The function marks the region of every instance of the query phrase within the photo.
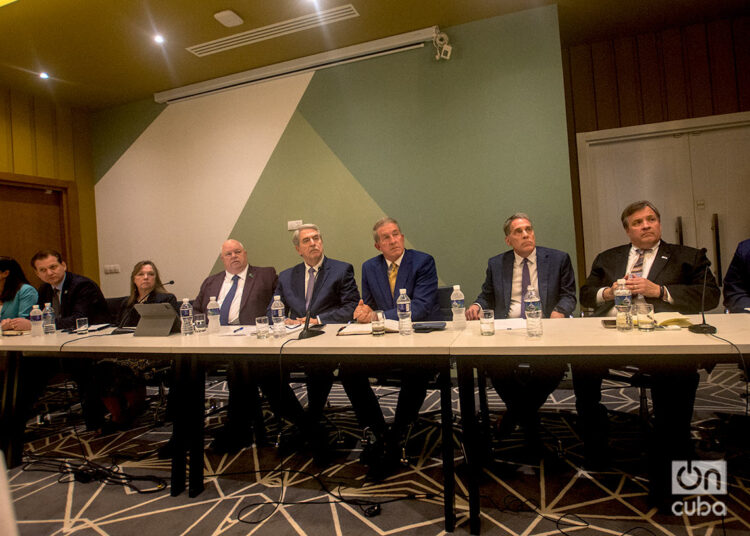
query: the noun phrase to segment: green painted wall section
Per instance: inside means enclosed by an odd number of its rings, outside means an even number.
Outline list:
[[[151,99],[146,99],[93,113],[91,122],[92,128],[92,146],[95,182],[99,181],[140,135],[156,118],[166,107],[166,104],[157,104]]]
[[[291,241],[292,232],[286,230],[287,221],[300,219],[307,223],[315,223],[321,228],[326,256],[352,263],[359,285],[362,261],[379,253],[373,246],[371,230],[372,224],[385,214],[299,113],[295,112],[230,236],[241,241],[247,247],[250,264],[275,267],[279,272],[302,261]],[[224,267],[218,256],[213,272],[221,271]],[[406,247],[413,247],[408,241]]]
[[[448,284],[460,283],[470,301],[479,293],[488,258],[508,248],[503,242],[502,223],[513,212],[526,211],[534,220],[539,244],[570,252],[575,267],[575,246],[562,69],[556,6],[551,6],[445,29],[454,47],[451,61],[434,61],[432,46],[317,72],[297,108],[382,212],[398,219],[414,247],[435,256],[440,278]],[[332,227],[351,233],[351,239],[337,255],[353,261],[360,255],[358,237],[366,236],[378,215],[357,211],[357,219],[339,213],[341,197],[315,196],[294,195],[301,208],[311,203],[329,214]],[[261,207],[269,201],[269,192],[259,190],[252,195],[251,204]],[[280,211],[291,217],[296,212],[282,205]],[[306,170],[296,179],[302,181]]]

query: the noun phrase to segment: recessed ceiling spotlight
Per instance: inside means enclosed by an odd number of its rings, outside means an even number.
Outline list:
[[[224,10],[214,14],[214,18],[219,22],[226,27],[233,27],[238,26],[244,23],[244,21],[238,14],[231,10]]]
[[[43,79],[48,79],[49,77],[48,73],[44,72],[40,72],[39,75],[40,78]]]
[[[0,7],[4,6],[11,3],[15,2],[17,0],[0,0]]]
[[[158,44],[162,44],[165,42],[165,38],[160,34],[156,34],[153,39]]]

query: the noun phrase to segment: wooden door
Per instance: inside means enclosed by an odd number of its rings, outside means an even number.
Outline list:
[[[38,249],[51,248],[60,251],[66,259],[70,258],[66,227],[66,220],[64,202],[64,192],[58,189],[20,184],[0,183],[0,254],[15,258],[22,267],[31,284],[37,288],[41,283],[28,262]]]

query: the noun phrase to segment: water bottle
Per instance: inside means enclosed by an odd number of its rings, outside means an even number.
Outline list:
[[[279,295],[274,295],[274,299],[271,308],[271,313],[273,324],[273,333],[275,338],[283,337],[285,333],[285,310],[284,305]]]
[[[190,303],[189,298],[183,298],[183,302],[180,308],[181,330],[182,335],[192,335],[194,331],[193,322],[193,308]]]
[[[453,323],[453,327],[458,330],[464,329],[466,327],[465,306],[465,300],[464,295],[460,289],[460,285],[453,285],[453,291],[450,298],[451,300],[451,304]]]
[[[399,334],[404,336],[412,334],[411,309],[411,301],[406,293],[406,289],[400,289],[400,293],[396,303],[399,322]]]
[[[220,320],[220,307],[217,301],[215,296],[211,296],[206,310],[208,323],[207,332],[210,334],[215,334],[219,332]]]
[[[619,331],[628,331],[632,329],[632,293],[626,286],[626,279],[617,279],[617,287],[614,292],[615,307],[617,312],[616,317],[616,329]]]
[[[31,323],[31,337],[37,337],[42,336],[44,332],[43,323],[43,314],[38,305],[33,305],[32,309],[29,316]]]
[[[45,335],[50,334],[54,334],[56,329],[55,318],[55,312],[52,307],[50,302],[47,302],[44,309],[42,313],[42,320],[43,332]]]
[[[535,288],[530,284],[524,297],[527,333],[528,337],[535,338],[541,337],[543,332],[542,325],[542,317],[543,313],[541,300]]]

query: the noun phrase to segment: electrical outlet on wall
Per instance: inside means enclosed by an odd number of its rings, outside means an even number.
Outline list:
[[[289,231],[293,231],[303,224],[303,220],[291,220],[287,222],[287,230]]]

